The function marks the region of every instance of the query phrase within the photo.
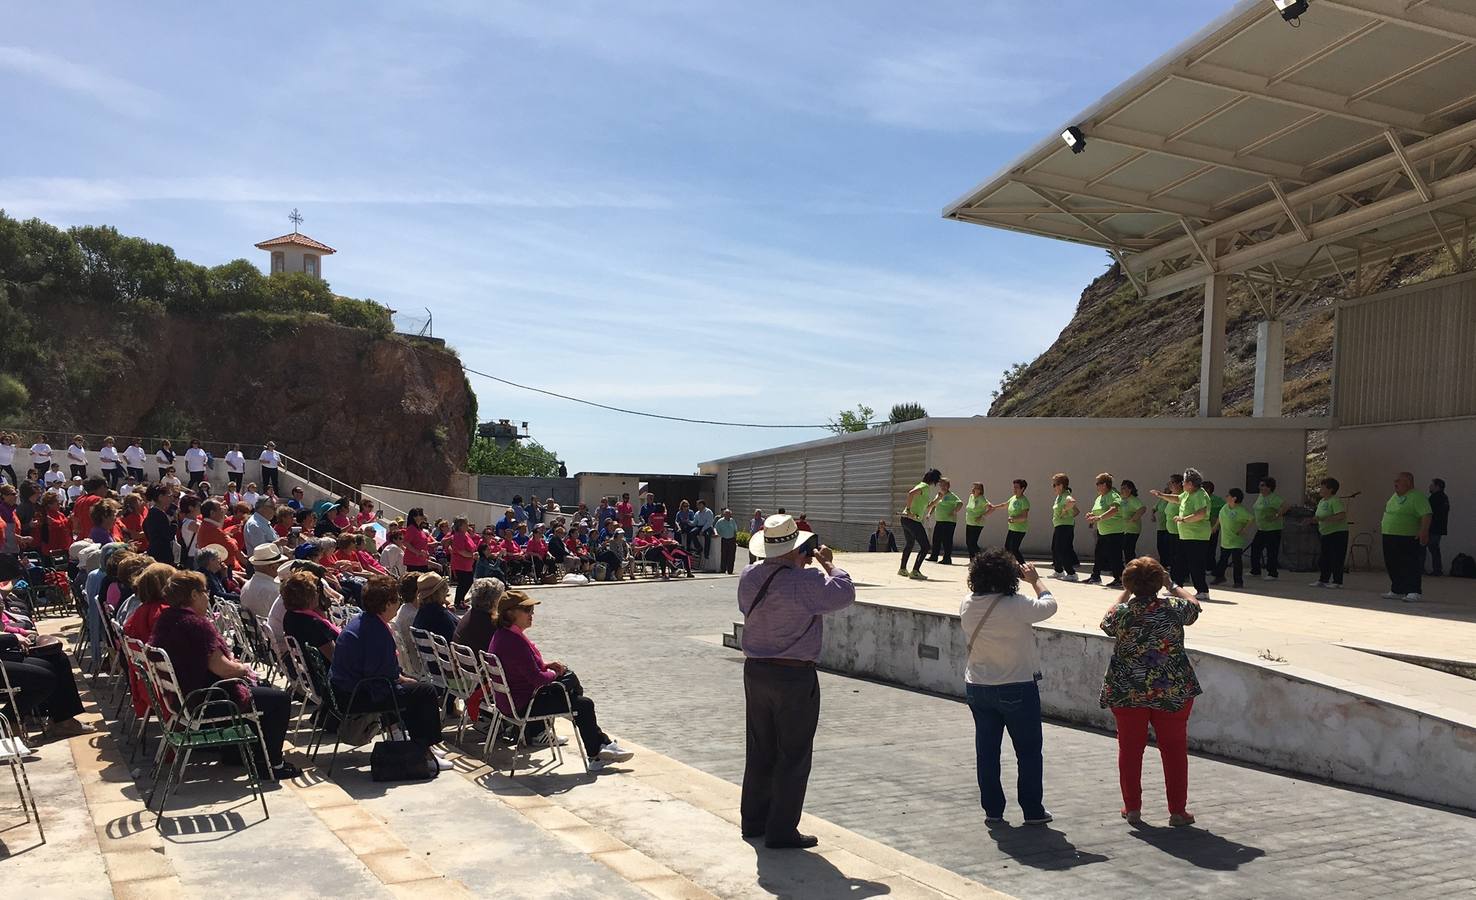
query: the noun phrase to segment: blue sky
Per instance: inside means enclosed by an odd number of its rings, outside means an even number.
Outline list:
[[[1220,12],[1228,3],[975,0],[908,5],[876,2],[485,2],[448,0],[426,3],[326,3],[294,6],[163,3],[140,7],[12,4],[0,45],[7,136],[0,143],[0,209],[65,225],[101,223],[174,246],[183,256],[210,265],[242,256],[266,264],[252,243],[290,230],[286,212],[301,208],[305,232],[339,249],[323,268],[335,290],[410,312],[431,308],[436,328],[475,369],[616,405],[707,419],[814,424],[862,401],[883,415],[893,402],[920,401],[936,416],[983,413],[1005,367],[1034,358],[1067,322],[1082,287],[1107,266],[1103,252],[941,220],[940,209]],[[483,417],[522,420],[574,470],[689,472],[703,459],[823,436],[824,432],[746,430],[633,419],[473,379]]]

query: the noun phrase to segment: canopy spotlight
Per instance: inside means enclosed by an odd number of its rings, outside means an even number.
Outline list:
[[[1073,153],[1080,153],[1084,151],[1086,141],[1083,133],[1079,126],[1071,126],[1062,132],[1061,136],[1066,145],[1071,149]]]
[[[1273,0],[1274,3],[1284,20],[1294,25],[1298,24],[1299,17],[1308,11],[1309,5],[1309,0]]]

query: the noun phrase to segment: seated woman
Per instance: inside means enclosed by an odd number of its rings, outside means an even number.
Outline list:
[[[350,533],[353,544],[352,552],[359,564],[364,575],[373,574],[389,574],[387,570],[378,559],[368,548],[373,546],[371,536],[361,533],[356,534]]]
[[[218,545],[208,545],[200,549],[197,555],[197,563],[199,570],[205,577],[209,596],[223,598],[236,603],[240,603],[240,585],[235,579],[233,573],[226,569],[225,564],[228,554],[226,549]]]
[[[42,495],[36,510],[31,535],[34,541],[32,548],[48,557],[66,553],[73,539],[71,519],[61,511],[61,496],[58,492],[48,491]]]
[[[530,564],[535,582],[542,582],[548,573],[552,571],[549,562],[549,549],[544,525],[540,523],[535,526],[524,547],[524,551]]]
[[[107,584],[103,597],[105,609],[117,619],[121,610],[126,616],[137,604],[131,603],[137,576],[153,562],[152,558],[141,554],[127,552],[126,556],[120,553],[111,557],[116,562],[111,583]]]
[[[282,628],[285,635],[293,637],[302,648],[315,647],[327,660],[331,661],[340,630],[329,621],[322,606],[325,595],[322,582],[314,573],[304,570],[294,572],[282,583],[281,593],[284,610]]]
[[[83,710],[70,659],[62,643],[54,637],[41,635],[12,618],[0,603],[0,662],[12,686],[18,689],[19,714],[45,714],[49,720],[46,739],[58,739],[91,733],[94,729],[77,721],[74,717]],[[8,696],[0,692],[0,704],[8,704]]]
[[[147,537],[144,532],[144,522],[147,513],[147,509],[142,491],[137,491],[123,497],[118,521],[122,529],[125,539],[131,543],[141,552],[147,548]]]
[[[440,691],[433,685],[410,678],[401,672],[389,623],[393,621],[401,606],[400,587],[393,578],[376,575],[368,579],[362,598],[363,613],[351,621],[340,633],[331,664],[330,681],[341,706],[349,713],[386,712],[399,708],[403,725],[410,739],[427,748],[434,748],[441,740]],[[377,679],[367,684],[354,695],[355,687],[370,678]],[[442,770],[451,768],[451,763],[438,757]]]
[[[255,674],[250,667],[235,660],[226,644],[207,615],[209,600],[205,576],[199,572],[180,571],[171,576],[165,587],[165,602],[168,606],[159,617],[150,643],[168,653],[181,689],[187,699],[192,691],[211,686],[221,680],[240,679],[224,687],[242,710],[253,704],[258,713],[268,759],[259,761],[268,767],[272,778],[280,781],[301,774],[296,766],[283,760],[282,749],[290,713],[290,697],[283,690],[255,683]]]
[[[676,541],[656,533],[651,526],[644,526],[634,542],[635,551],[648,561],[657,564],[662,580],[670,580],[669,570],[684,569],[688,578],[694,577],[690,565],[690,557],[680,547]]]
[[[555,525],[547,541],[548,557],[551,565],[562,567],[565,572],[584,575],[585,561],[570,552],[566,540],[566,532],[563,525]]]
[[[365,497],[358,502],[358,513],[353,520],[353,524],[358,527],[376,522],[378,518],[378,514],[375,507],[375,500]]]
[[[527,556],[522,546],[517,543],[512,533],[504,528],[500,530],[503,536],[499,546],[499,557],[505,570],[511,579],[516,580],[527,577],[531,570]]]
[[[138,604],[129,611],[120,610],[120,616],[123,620],[123,631],[126,636],[147,643],[152,639],[155,626],[166,607],[165,592],[169,579],[177,570],[172,566],[162,563],[151,563],[136,577],[134,584],[134,599]],[[149,699],[147,690],[130,665],[128,672],[131,687],[130,694],[135,715],[142,717],[148,709]]]
[[[625,530],[621,528],[615,528],[605,546],[610,555],[611,561],[618,556],[620,563],[620,567],[615,573],[615,578],[619,578],[622,574],[632,580],[636,578],[633,563],[633,552],[631,544],[627,541]]]
[[[499,547],[495,539],[486,539],[479,545],[477,561],[473,571],[474,580],[493,578],[506,581],[507,575],[497,555]]]
[[[1141,821],[1141,766],[1151,724],[1163,763],[1170,826],[1192,825],[1196,819],[1187,809],[1188,764],[1187,749],[1187,725],[1195,697],[1203,692],[1184,648],[1184,627],[1197,621],[1201,608],[1192,590],[1174,585],[1168,573],[1152,557],[1141,557],[1128,563],[1122,575],[1126,590],[1102,620],[1100,628],[1116,642],[1100,697],[1100,706],[1111,709],[1117,724],[1119,749],[1119,776],[1123,802],[1121,816],[1133,825]],[[1169,592],[1167,597],[1159,597],[1160,588]]]
[[[454,634],[458,621],[456,616],[448,607],[450,600],[449,582],[445,577],[434,573],[420,573],[416,579],[417,612],[412,622],[412,627],[424,630],[441,636],[450,641]]]
[[[489,652],[496,656],[502,665],[514,709],[509,709],[507,695],[499,693],[495,697],[499,710],[506,714],[538,716],[566,710],[565,689],[576,716],[575,723],[587,757],[595,769],[607,763],[628,761],[635,754],[621,747],[599,727],[594,702],[586,696],[576,675],[561,663],[554,661],[545,662],[537,648],[525,634],[533,625],[534,609],[540,603],[522,591],[510,590],[503,594],[498,606],[498,626],[490,642]],[[548,687],[556,681],[562,684],[565,690]]]
[[[474,581],[468,593],[469,611],[461,617],[450,640],[468,647],[479,653],[487,649],[496,626],[496,605],[506,591],[506,584],[495,578],[481,578]]]

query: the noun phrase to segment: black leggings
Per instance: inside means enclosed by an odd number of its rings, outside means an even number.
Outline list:
[[[1279,575],[1279,554],[1282,537],[1282,531],[1278,529],[1269,531],[1258,530],[1252,539],[1250,568],[1252,576],[1261,574],[1263,564],[1268,575],[1274,577]]]
[[[261,489],[264,493],[269,489],[280,492],[278,468],[262,466],[261,476],[262,480]]]
[[[1013,555],[1019,563],[1024,564],[1025,560],[1020,549],[1022,543],[1026,532],[1010,530],[1006,533],[1005,549]]]
[[[1348,544],[1348,532],[1340,531],[1320,536],[1320,582],[1342,585]]]
[[[980,550],[979,543],[979,538],[982,532],[983,526],[965,524],[965,538],[967,554],[970,560],[979,554]]]
[[[474,579],[474,574],[473,570],[468,570],[464,571],[453,571],[453,578],[455,586],[454,602],[456,606],[460,607],[463,603],[469,589]]]
[[[1079,564],[1079,559],[1074,549],[1074,525],[1056,525],[1053,530],[1052,541],[1052,564],[1055,572],[1075,576],[1075,567]]]
[[[1140,533],[1134,533],[1126,532],[1121,535],[1122,539],[1122,552],[1124,571],[1127,563],[1137,558],[1137,544],[1140,537]]]
[[[116,490],[122,478],[123,470],[118,467],[107,469],[102,469],[102,475],[107,481],[111,489]]]
[[[913,568],[913,572],[920,572],[924,557],[930,552],[931,546],[924,525],[918,520],[904,516],[901,520],[905,538],[905,542],[900,567],[906,570],[909,556],[916,545],[919,549]]]
[[[944,564],[952,564],[953,541],[956,528],[956,522],[936,522],[933,531],[930,561],[936,562],[940,560]]]

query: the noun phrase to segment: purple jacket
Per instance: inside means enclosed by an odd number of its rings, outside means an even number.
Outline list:
[[[537,648],[526,636],[522,629],[514,625],[499,627],[493,635],[488,650],[497,657],[502,664],[516,710],[507,709],[507,697],[501,694],[497,695],[498,708],[505,713],[521,715],[526,710],[531,699],[540,688],[556,679],[556,673],[547,667]]]

